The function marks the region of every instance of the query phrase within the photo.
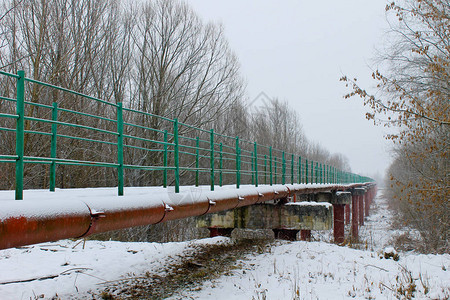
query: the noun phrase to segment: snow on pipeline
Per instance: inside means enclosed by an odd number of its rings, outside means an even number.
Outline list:
[[[411,252],[406,253],[400,252],[398,260],[386,258],[381,254],[389,245],[389,213],[384,206],[382,198],[378,197],[375,202],[376,208],[368,219],[361,233],[372,240],[373,251],[353,249],[323,242],[297,242],[277,241],[267,252],[250,254],[234,263],[235,267],[218,278],[206,281],[200,286],[178,290],[170,299],[361,299],[407,299],[411,297],[418,299],[448,299],[450,295],[450,255],[424,255]],[[147,272],[163,275],[166,264],[173,264],[187,253],[194,251],[196,245],[214,245],[232,243],[230,238],[217,237],[187,242],[167,243],[128,243],[109,241],[80,240],[76,241],[67,240],[0,251],[0,299],[92,299],[94,294],[98,296],[108,283],[132,276],[140,276]]]

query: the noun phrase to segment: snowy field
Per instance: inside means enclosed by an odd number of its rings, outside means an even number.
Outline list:
[[[389,245],[390,235],[390,215],[382,198],[378,196],[370,216],[361,232],[370,250],[358,250],[321,242],[293,242],[279,241],[265,253],[249,255],[235,262],[235,268],[218,278],[204,282],[202,286],[180,291],[173,295],[171,299],[360,299],[407,299],[408,293],[414,295],[415,299],[448,299],[450,294],[450,255],[422,255],[411,252],[407,253],[399,253],[400,260],[380,258],[383,249]],[[61,299],[92,299],[92,293],[99,295],[108,283],[132,276],[140,276],[147,272],[158,274],[164,273],[164,265],[176,263],[182,256],[193,252],[196,245],[231,243],[229,238],[211,238],[191,242],[171,243],[130,243],[68,240],[0,251],[0,299],[51,299],[56,295]]]

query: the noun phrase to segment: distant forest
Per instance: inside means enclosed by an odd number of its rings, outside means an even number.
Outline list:
[[[23,69],[27,77],[69,89],[113,103],[122,103],[125,107],[172,119],[177,118],[181,123],[256,142],[336,167],[345,171],[351,171],[347,158],[340,154],[333,154],[305,137],[299,116],[287,103],[274,98],[267,102],[265,107],[257,109],[251,107],[238,59],[228,44],[221,25],[203,22],[185,1],[166,0],[135,2],[114,0],[99,1],[95,0],[2,0],[1,4],[0,25],[0,66],[3,71],[14,73]],[[30,83],[26,89],[26,101],[50,105],[57,101],[63,109],[99,115],[106,119],[116,119],[115,112],[95,102]],[[58,165],[56,186],[61,188],[78,187],[115,186],[118,180],[114,169]],[[81,160],[114,162],[118,155],[107,145],[91,145],[79,140],[71,140],[66,142],[58,142],[58,156]],[[25,164],[25,188],[48,188],[48,165]],[[126,169],[125,186],[162,185],[161,173]],[[39,135],[25,134],[25,153],[29,156],[47,156],[50,151],[50,139]],[[163,158],[161,154],[145,155],[137,149],[145,145],[136,143],[125,159],[132,165],[161,165]],[[58,116],[60,121],[113,130],[116,125],[110,122],[62,112]],[[168,129],[168,124],[160,119],[129,114],[124,116],[126,122],[147,126],[160,131]],[[14,164],[3,164],[1,173],[0,189],[14,189]],[[0,153],[10,154],[15,148],[15,132],[0,131]],[[15,98],[15,85],[11,79],[0,75],[1,96]],[[25,111],[28,117],[49,118],[50,111],[37,107],[30,107]],[[49,125],[26,120],[24,129],[49,131]],[[15,103],[0,101],[0,111],[15,114]],[[0,127],[14,128],[13,119],[0,118]],[[147,139],[161,139],[156,132],[141,132],[141,136]],[[75,135],[73,128],[60,127],[57,134]],[[187,182],[192,182],[192,174],[182,174]],[[189,128],[185,127],[180,134],[190,136]],[[95,139],[106,138],[99,134],[90,138]]]

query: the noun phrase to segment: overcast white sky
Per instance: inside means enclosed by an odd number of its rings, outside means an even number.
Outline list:
[[[359,82],[369,87],[374,84],[370,79],[372,59],[386,29],[385,14],[386,0],[327,0],[321,1],[287,0],[280,1],[270,0],[188,0],[193,8],[204,20],[222,23],[231,46],[239,58],[242,66],[242,73],[248,83],[248,96],[251,101],[263,91],[269,96],[288,101],[299,114],[307,137],[311,140],[320,143],[330,151],[342,153],[348,157],[354,172],[371,175],[378,172],[383,174],[389,163],[388,151],[390,143],[384,139],[385,129],[374,125],[364,117],[366,110],[358,98],[345,101],[342,97],[346,91],[344,84],[338,81],[343,74],[359,77]]]

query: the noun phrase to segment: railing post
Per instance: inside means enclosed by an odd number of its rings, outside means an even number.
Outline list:
[[[255,141],[254,144],[254,163],[255,179],[255,186],[258,187],[258,165],[257,156],[258,158],[257,153],[257,145]]]
[[[236,136],[236,188],[240,189],[240,155],[239,142],[239,138],[240,137]]]
[[[286,166],[285,156],[285,152],[283,150],[282,155],[282,182],[283,186],[285,184],[285,180]]]
[[[214,187],[215,183],[214,180],[214,131],[212,128],[210,131],[210,190],[213,191],[214,191]]]
[[[52,123],[52,127],[51,146],[51,158],[56,158],[57,136],[57,125],[56,123]],[[49,188],[51,192],[55,192],[56,180],[56,163],[54,160],[51,162],[50,169],[50,186]],[[56,122],[58,113],[57,103],[53,101],[52,117],[52,121]]]
[[[220,143],[220,149],[219,166],[220,170],[219,175],[219,184],[221,188],[223,185],[223,170],[222,172],[223,166],[223,145],[224,144]]]
[[[269,164],[270,174],[269,178],[270,184],[271,187],[273,184],[273,171],[272,167],[273,163],[272,162],[273,158],[272,153],[272,146],[270,146],[269,151],[269,160],[270,166]]]
[[[298,184],[301,184],[302,182],[302,175],[301,160],[301,156],[299,156],[298,159]]]
[[[168,174],[167,170],[168,158],[168,144],[167,146],[168,140],[168,131],[166,130],[164,130],[164,145],[163,162],[164,166],[163,175],[163,187],[166,188],[167,188],[167,178]]]
[[[24,165],[24,108],[25,86],[25,74],[23,70],[18,71],[19,78],[17,80],[17,92],[16,113],[18,117],[16,123],[16,153],[17,157],[16,164],[16,175],[15,198],[17,200],[23,200],[23,187]]]
[[[123,107],[121,102],[119,102],[117,108],[117,128],[118,136],[117,140],[118,162],[118,194],[119,196],[123,196],[124,192],[124,175],[123,170],[124,170],[123,166],[124,162],[123,155]]]
[[[199,138],[197,135],[196,140],[196,160],[195,164],[196,168],[195,179],[195,186],[198,187],[199,185]]]
[[[308,166],[308,159],[305,159],[305,184],[308,184],[308,169],[309,171]]]
[[[175,193],[179,193],[180,182],[179,173],[179,147],[178,126],[178,120],[176,117],[173,122],[174,145],[174,168],[175,189]]]
[[[291,157],[291,184],[294,184],[294,154],[292,154]]]

